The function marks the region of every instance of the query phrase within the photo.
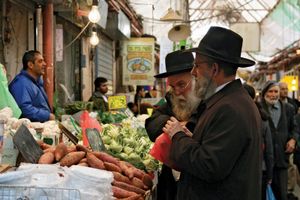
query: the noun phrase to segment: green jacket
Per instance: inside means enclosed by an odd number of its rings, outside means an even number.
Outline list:
[[[95,92],[94,92],[92,96],[92,97],[88,100],[93,102],[93,109],[96,111],[100,112],[104,112],[109,110],[108,107],[108,102],[103,98],[107,99],[105,98],[107,97],[98,91],[97,91]]]

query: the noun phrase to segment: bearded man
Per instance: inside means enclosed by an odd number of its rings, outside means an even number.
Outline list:
[[[194,59],[192,53],[179,51],[174,52],[170,53],[166,56],[166,72],[159,74],[154,77],[159,78],[167,78],[169,85],[170,89],[166,96],[166,103],[154,111],[151,117],[147,119],[145,125],[149,137],[153,143],[159,135],[163,133],[162,129],[171,116],[175,116],[183,126],[201,101],[192,94],[193,84],[192,75],[189,73],[192,68]],[[177,191],[176,181],[173,175],[174,171],[170,168],[165,165],[163,165],[161,173],[159,176],[157,187],[157,199],[162,200],[174,200],[176,196],[176,189]]]
[[[271,185],[273,191],[276,199],[287,200],[288,172],[287,171],[290,153],[292,153],[295,149],[296,142],[298,137],[296,132],[293,118],[294,112],[294,108],[289,104],[285,103],[280,100],[280,87],[278,83],[274,81],[267,81],[264,86],[261,94],[262,96],[262,100],[261,104],[263,108],[269,115],[269,124],[271,132],[273,138],[274,156],[274,162],[273,177]]]
[[[261,120],[259,112],[254,102],[244,89],[240,80],[235,80],[237,69],[239,67],[246,67],[254,65],[254,61],[241,57],[242,41],[242,37],[236,33],[228,29],[220,27],[211,27],[200,42],[197,48],[188,50],[196,53],[194,64],[191,74],[195,77],[195,89],[196,96],[202,100],[197,109],[198,116],[196,124],[194,128],[192,137],[187,136],[184,129],[175,117],[171,117],[163,129],[164,132],[168,134],[172,141],[170,153],[170,157],[176,166],[181,172],[180,178],[178,183],[177,200],[257,200],[261,198],[261,163],[262,159],[261,140]]]

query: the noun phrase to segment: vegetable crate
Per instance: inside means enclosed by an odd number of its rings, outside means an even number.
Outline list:
[[[35,187],[22,186],[18,186],[0,185],[0,199],[3,200],[80,200],[80,194],[79,190],[73,189],[57,188]]]

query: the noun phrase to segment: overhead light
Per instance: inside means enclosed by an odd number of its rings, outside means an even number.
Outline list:
[[[300,49],[297,49],[296,52],[297,55],[300,55]]]
[[[161,18],[159,19],[162,21],[183,21],[183,19],[180,13],[178,12],[180,11],[175,11],[171,8],[169,8],[167,14],[165,15]]]
[[[88,15],[88,19],[93,23],[97,23],[100,19],[100,15],[98,7],[98,2],[97,0],[93,0],[93,4],[91,10]]]
[[[94,46],[95,46],[99,43],[99,39],[97,35],[96,28],[93,27],[92,32],[92,34],[90,38],[90,44]]]

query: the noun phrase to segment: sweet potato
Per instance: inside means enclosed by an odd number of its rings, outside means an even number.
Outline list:
[[[119,165],[123,173],[130,179],[132,179],[134,177],[134,173],[131,166],[130,168],[127,164],[126,166],[126,162],[122,161],[121,162],[120,160]]]
[[[55,155],[55,159],[56,161],[60,161],[60,159],[64,157],[68,152],[67,151],[67,146],[63,143],[59,143],[56,147],[54,154]]]
[[[129,191],[135,192],[135,193],[144,195],[145,194],[145,190],[142,189],[132,185],[122,182],[117,181],[113,181],[112,185],[113,185],[126,190]]]
[[[130,197],[124,198],[119,198],[116,200],[138,200],[142,199],[143,200],[143,196],[142,198],[141,195],[135,195]]]
[[[82,151],[87,152],[85,153],[91,152],[88,148],[82,145],[78,144],[76,146],[77,151]]]
[[[100,152],[96,151],[98,152],[92,152],[96,157],[105,162],[113,163],[114,164],[118,166],[119,168],[119,159],[116,158],[104,152]]]
[[[47,152],[43,154],[42,154],[40,158],[39,159],[38,164],[52,164],[54,160],[54,154],[51,152]]]
[[[70,146],[68,146],[67,149],[68,153],[77,151],[76,146],[74,145]]]
[[[76,152],[72,152],[65,155],[60,161],[60,165],[62,166],[66,166],[70,167],[72,165],[79,163],[80,160],[85,157],[86,152],[80,151]]]
[[[122,173],[121,168],[116,165],[112,163],[106,162],[104,162],[105,169],[109,171],[113,171],[117,172]]]
[[[91,153],[87,153],[87,157],[86,155],[88,165],[94,168],[101,169],[105,169],[104,163],[94,155]]]
[[[147,189],[149,188],[145,185],[143,184],[145,183],[141,182],[143,181],[135,177],[134,176],[131,180],[131,184],[139,188],[143,189]]]
[[[131,182],[128,177],[125,176],[120,173],[112,171],[114,178],[114,180],[127,183],[130,184],[131,184]]]
[[[150,188],[152,188],[153,184],[153,182],[151,178],[148,174],[145,174],[142,179],[142,181],[144,184],[145,185]]]
[[[54,147],[49,147],[51,148],[44,149],[43,152],[45,153],[49,152],[53,153],[53,156],[56,148]]]
[[[89,165],[87,164],[89,163],[83,162],[76,165],[88,167]]]
[[[84,159],[81,159],[79,163],[83,163],[83,162],[87,163],[87,158],[82,158]]]
[[[41,144],[40,142],[40,147],[44,150],[52,147],[52,146],[43,142]]]
[[[113,196],[117,198],[124,198],[133,196],[137,195],[136,193],[129,191],[123,189],[115,186],[112,186]]]

